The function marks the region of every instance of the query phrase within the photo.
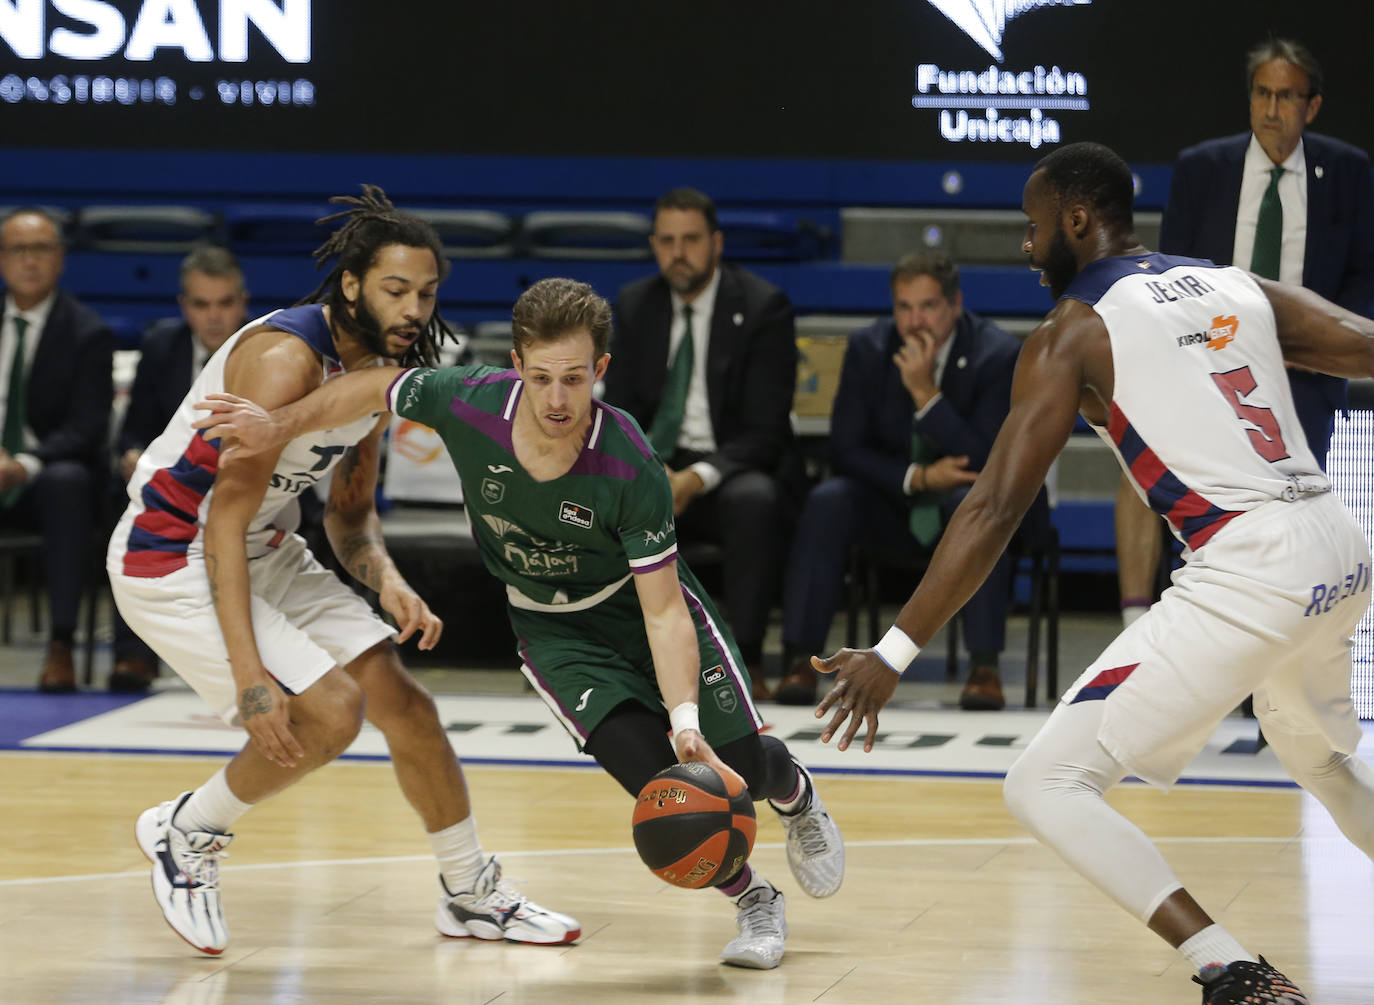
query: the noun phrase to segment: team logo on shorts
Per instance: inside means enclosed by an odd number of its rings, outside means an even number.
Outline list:
[[[725,673],[722,665],[718,665],[702,671],[702,679],[704,684],[708,686],[717,683],[726,677]]]
[[[728,685],[713,691],[718,708],[724,713],[729,714],[735,712],[738,707],[738,698],[733,688]]]
[[[504,484],[492,478],[486,478],[482,480],[481,489],[482,498],[489,504],[497,504],[503,499],[505,488]]]
[[[569,501],[563,501],[560,505],[558,521],[590,530],[594,521],[594,513],[591,509]]]

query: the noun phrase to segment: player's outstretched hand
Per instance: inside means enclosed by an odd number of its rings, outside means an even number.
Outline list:
[[[193,421],[193,428],[207,430],[202,435],[207,439],[219,437],[234,441],[230,449],[243,457],[262,452],[286,439],[268,411],[252,401],[227,392],[211,392],[202,400],[195,403],[193,408],[211,413]]]
[[[398,627],[397,644],[403,643],[416,633],[420,633],[418,648],[422,650],[431,650],[439,641],[443,628],[443,621],[434,614],[420,596],[407,583],[394,581],[385,584],[379,595],[379,603],[394,619]]]
[[[692,729],[685,729],[674,733],[672,738],[677,756],[680,762],[694,761],[710,765],[729,782],[733,780],[741,788],[747,788],[742,777],[723,761],[719,757],[699,731]]]
[[[837,746],[842,751],[847,749],[864,721],[868,723],[868,729],[864,745],[865,752],[871,752],[877,737],[879,712],[893,696],[900,676],[870,649],[843,648],[828,658],[812,657],[812,666],[821,673],[835,675],[835,683],[815,709],[815,718],[823,718],[833,707],[834,715],[821,733],[821,742],[827,743],[841,726],[845,727]]]
[[[273,763],[286,768],[294,767],[306,753],[290,730],[289,698],[272,684],[250,684],[239,690],[239,713],[242,724],[260,753]]]

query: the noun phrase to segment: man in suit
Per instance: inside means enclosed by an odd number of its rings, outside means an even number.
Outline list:
[[[1321,66],[1305,46],[1291,39],[1270,38],[1253,47],[1246,56],[1251,132],[1204,142],[1182,152],[1175,166],[1160,238],[1161,252],[1244,266],[1257,275],[1304,286],[1360,315],[1374,316],[1374,195],[1368,154],[1346,143],[1304,130],[1317,116],[1323,102]],[[1117,502],[1118,557],[1123,613],[1128,623],[1150,604],[1162,544],[1158,519],[1123,481]],[[1308,444],[1324,470],[1336,412],[1346,407],[1345,379],[1290,369],[1289,380]]]
[[[851,335],[833,408],[829,441],[830,476],[811,491],[803,510],[789,561],[784,606],[784,676],[777,699],[788,704],[814,704],[817,678],[808,658],[823,649],[840,595],[851,546],[856,542],[891,555],[916,557],[929,551],[982,468],[1010,405],[1010,387],[1021,344],[1016,338],[963,308],[958,269],[948,257],[937,253],[911,253],[900,259],[890,275],[893,314]],[[964,709],[997,710],[1005,706],[997,664],[1004,645],[1011,570],[1010,558],[1004,553],[991,575],[962,611],[970,660],[969,676],[959,701]]]
[[[68,692],[76,690],[72,646],[80,599],[89,564],[91,535],[108,471],[107,434],[112,398],[113,335],[108,327],[94,312],[57,287],[64,263],[64,248],[59,223],[42,209],[24,206],[0,221],[0,275],[5,285],[3,322],[0,326],[0,402],[4,433],[0,445],[0,526],[39,530],[44,540],[43,570],[49,603],[51,633],[37,685],[42,692]]]
[[[193,250],[183,261],[180,270],[179,318],[168,318],[152,325],[142,339],[138,366],[117,443],[121,494],[145,448],[165,429],[194,379],[211,355],[247,321],[248,297],[241,268],[231,252],[224,248],[206,245]],[[157,673],[157,660],[151,649],[131,631],[116,610],[114,618],[114,661],[109,683],[111,692],[136,692],[147,690]]]
[[[641,424],[668,471],[680,542],[710,541],[723,548],[723,604],[753,681],[755,698],[764,698],[762,647],[769,612],[775,601],[791,516],[789,496],[779,476],[794,454],[790,415],[795,386],[797,358],[793,309],[784,293],[755,274],[721,261],[723,241],[713,201],[697,190],[678,187],[657,200],[651,244],[660,273],[627,285],[619,292],[604,399],[626,410]]]

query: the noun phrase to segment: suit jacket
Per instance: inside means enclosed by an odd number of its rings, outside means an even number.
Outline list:
[[[710,326],[706,375],[708,402],[717,451],[701,459],[719,469],[723,481],[744,470],[756,469],[775,474],[790,456],[793,440],[790,417],[795,388],[797,361],[793,308],[782,290],[738,266],[723,263]],[[619,293],[611,348],[612,360],[605,379],[604,399],[628,411],[644,429],[651,427],[667,378],[672,309],[668,283],[658,274],[626,285]]]
[[[1365,317],[1374,317],[1374,192],[1368,155],[1352,145],[1318,134],[1303,134],[1307,179],[1307,229],[1303,268],[1303,286]],[[1160,235],[1161,252],[1208,259],[1220,265],[1232,264],[1243,167],[1251,133],[1207,141],[1183,151],[1175,165]],[[1295,403],[1308,440],[1320,462],[1326,457],[1333,413],[1345,406],[1345,380],[1325,375],[1290,371]]]
[[[148,329],[140,343],[140,356],[132,389],[117,443],[118,453],[131,449],[144,449],[164,430],[192,383],[193,337],[189,324],[177,318],[160,320]]]
[[[108,428],[113,396],[112,369],[114,339],[111,330],[96,313],[62,290],[58,291],[32,359],[26,389],[27,423],[39,441],[32,453],[46,464],[64,460],[78,460],[98,470],[108,470]]]
[[[832,471],[860,479],[899,505],[909,499],[902,491],[904,475],[911,462],[911,436],[914,429],[942,456],[968,456],[971,469],[980,470],[1009,411],[1012,379],[1020,348],[1019,340],[983,318],[965,311],[958,319],[940,385],[941,395],[921,420],[914,420],[915,404],[892,360],[902,343],[892,318],[885,318],[851,335],[843,362],[840,382],[832,409],[829,449]]]

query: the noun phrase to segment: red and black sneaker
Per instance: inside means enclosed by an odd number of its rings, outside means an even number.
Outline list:
[[[1237,961],[1225,966],[1216,963],[1208,966],[1192,979],[1203,987],[1203,1005],[1309,1005],[1308,1000],[1301,990],[1290,980],[1271,966],[1260,955],[1259,962]]]

